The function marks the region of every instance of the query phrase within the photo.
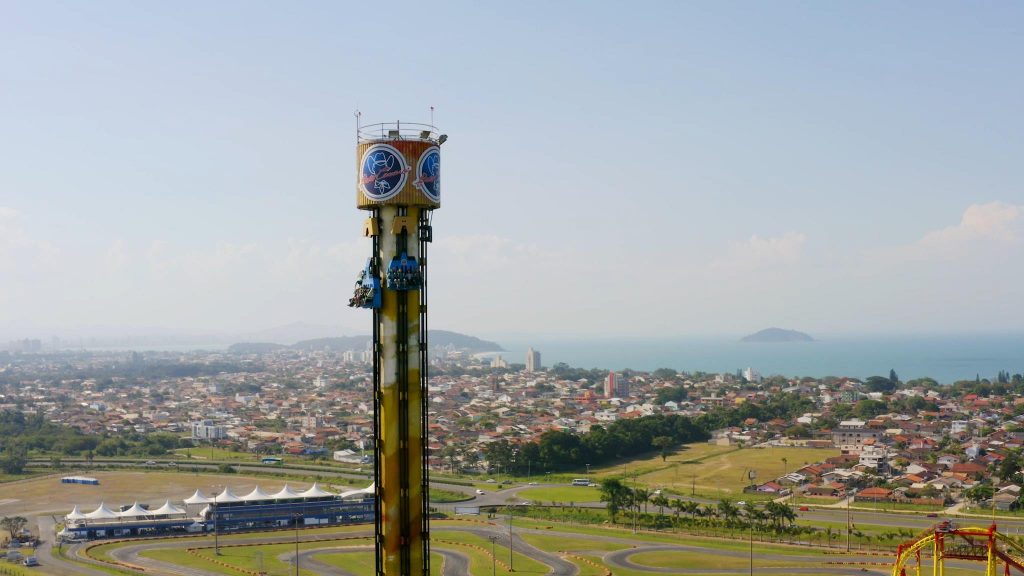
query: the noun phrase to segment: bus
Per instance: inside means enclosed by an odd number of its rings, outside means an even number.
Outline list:
[[[586,487],[590,485],[590,480],[586,478],[578,478],[572,480],[572,486],[581,486]]]

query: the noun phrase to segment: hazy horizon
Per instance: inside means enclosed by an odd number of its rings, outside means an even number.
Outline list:
[[[819,334],[949,334],[1023,331],[1024,181],[1024,118],[1021,113],[1024,5],[912,2],[899,4],[653,3],[646,9],[599,2],[486,6],[469,3],[358,5],[306,2],[284,6],[238,2],[153,4],[107,1],[77,4],[5,2],[0,27],[0,64],[6,75],[0,110],[0,340],[111,330],[246,334],[302,322],[353,331],[369,326],[369,312],[344,306],[369,249],[355,204],[354,110],[361,109],[364,121],[429,121],[433,105],[436,123],[450,138],[443,149],[444,187],[430,251],[430,325],[477,336],[523,334],[632,338],[746,334],[774,326]]]

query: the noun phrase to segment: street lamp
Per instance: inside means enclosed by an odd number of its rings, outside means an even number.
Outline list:
[[[856,489],[848,489],[847,508],[847,552],[851,551],[851,542],[852,528],[851,519],[850,504],[854,497],[857,491]]]
[[[512,522],[512,507],[511,504],[508,508],[509,515],[508,518],[509,542],[509,571],[514,573],[513,562],[513,545]]]
[[[589,480],[590,472],[590,468],[591,464],[587,463],[586,466],[587,472],[587,476]]]
[[[749,570],[750,576],[753,576],[753,564],[754,560],[753,551],[753,522],[751,522],[749,528]]]
[[[211,514],[213,518],[214,529],[215,543],[215,555],[220,555],[219,546],[218,529],[218,525],[217,518],[218,520],[217,505],[214,501],[211,505]]]
[[[301,513],[297,512],[295,514],[295,575],[299,576],[299,569],[300,571],[299,562],[299,522],[301,517]]]
[[[492,545],[492,576],[496,576],[496,564],[495,547],[495,543],[498,537],[493,535],[489,537],[490,541]]]

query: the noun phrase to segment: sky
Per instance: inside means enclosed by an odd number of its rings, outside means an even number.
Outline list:
[[[443,148],[443,205],[435,214],[430,260],[431,326],[482,336],[661,336],[746,334],[772,325],[820,333],[908,334],[1022,330],[1024,273],[1024,35],[1024,5],[1012,2],[289,2],[65,2],[0,0],[0,339],[125,332],[244,332],[298,322],[335,326],[341,335],[369,332],[369,312],[345,307],[369,249],[355,204],[355,120],[430,122],[450,136]]]

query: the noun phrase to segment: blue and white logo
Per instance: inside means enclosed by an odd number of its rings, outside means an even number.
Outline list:
[[[417,178],[414,182],[414,186],[418,188],[431,200],[435,202],[440,202],[440,155],[438,147],[431,147],[420,158],[417,168]]]
[[[384,144],[378,144],[367,149],[363,156],[361,164],[360,184],[365,195],[372,200],[385,200],[394,196],[400,192],[405,184],[410,169],[406,164],[403,155],[394,147]]]

